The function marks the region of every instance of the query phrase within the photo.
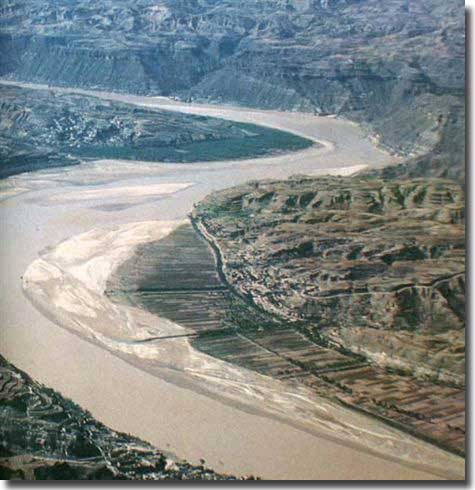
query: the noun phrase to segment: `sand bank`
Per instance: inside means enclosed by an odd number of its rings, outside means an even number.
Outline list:
[[[113,271],[133,253],[137,245],[159,240],[181,225],[184,221],[148,221],[98,229],[77,235],[42,253],[28,268],[23,277],[23,290],[36,306],[56,323],[104,348],[150,373],[249,412],[263,416],[270,416],[314,435],[320,439],[320,444],[341,443],[350,448],[396,461],[400,460],[413,468],[424,469],[436,475],[457,477],[457,472],[441,472],[439,468],[456,468],[460,459],[391,428],[315,395],[311,390],[301,386],[291,387],[271,378],[237,367],[194,350],[186,337],[176,337],[192,332],[170,321],[157,317],[139,309],[110,301],[105,294],[106,283]],[[170,339],[147,341],[152,338],[174,336]]]

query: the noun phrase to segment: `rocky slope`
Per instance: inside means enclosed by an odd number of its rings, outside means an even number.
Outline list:
[[[465,270],[464,190],[460,185],[448,180],[385,181],[374,179],[323,178],[315,179],[302,177],[284,181],[253,183],[214,194],[198,204],[193,213],[219,247],[225,262],[224,270],[228,280],[240,294],[276,316],[301,325],[308,337],[362,355],[378,365],[398,369],[416,376],[464,384]]]
[[[157,161],[189,162],[262,155],[276,151],[300,149],[312,145],[311,141],[283,132],[247,124],[235,123],[215,118],[194,116],[160,110],[149,110],[122,103],[105,101],[90,96],[56,93],[46,90],[34,90],[5,85],[0,87],[0,178],[17,173],[46,167],[76,164],[83,158],[112,158]]]
[[[194,466],[184,462],[177,463],[147,443],[125,434],[115,432],[93,419],[90,414],[52,390],[37,383],[0,356],[0,479],[50,480],[153,480],[168,479],[219,480],[236,478],[217,474],[203,465]]]
[[[431,169],[434,155],[430,155],[428,164],[416,166],[418,174],[444,174],[448,168],[460,179],[463,175],[464,137],[453,140],[450,133],[464,133],[464,2],[439,0],[248,0],[244,2],[207,0],[180,1],[172,0],[107,1],[71,0],[7,0],[0,11],[0,76],[72,86],[95,87],[139,93],[151,93],[238,103],[245,105],[342,114],[364,124],[380,143],[393,150],[413,157],[431,153],[435,146],[437,165],[444,168]]]

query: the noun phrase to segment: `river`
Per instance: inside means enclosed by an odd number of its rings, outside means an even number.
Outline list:
[[[3,239],[0,245],[2,292],[0,307],[2,319],[1,354],[37,380],[69,397],[110,427],[141,437],[162,449],[195,463],[202,457],[215,471],[277,479],[410,479],[463,478],[464,460],[370,419],[320,399],[316,405],[315,424],[306,425],[291,412],[283,415],[276,407],[280,396],[296,398],[298,394],[278,394],[278,386],[235,367],[212,365],[225,371],[205,378],[196,369],[196,356],[182,343],[161,352],[159,361],[126,349],[123,336],[134,317],[134,335],[140,335],[140,328],[180,328],[140,312],[113,309],[100,289],[114,267],[127,258],[139,243],[159,238],[185,219],[194,204],[210,192],[254,179],[285,178],[294,174],[350,174],[367,166],[376,167],[393,163],[397,160],[374,146],[358,126],[344,119],[306,114],[182,103],[158,97],[143,97],[78,90],[73,91],[150,107],[218,117],[277,128],[310,138],[322,144],[296,153],[248,160],[185,164],[169,164],[114,161],[99,161],[62,169],[45,170],[8,178],[0,184],[0,218]],[[239,377],[239,387],[248,383],[255,390],[248,395],[242,390],[216,393],[226,385],[235,387]],[[276,399],[268,404],[269,393]],[[256,393],[263,395],[259,404]]]

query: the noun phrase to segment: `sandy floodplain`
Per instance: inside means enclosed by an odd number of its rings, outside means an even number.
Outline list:
[[[296,173],[348,175],[367,166],[387,165],[395,159],[374,147],[357,126],[341,119],[272,111],[255,111],[228,107],[190,106],[162,99],[101,94],[110,98],[156,107],[209,115],[285,129],[318,141],[324,145],[292,154],[243,161],[184,164],[98,161],[74,167],[41,171],[5,179],[0,189],[0,215],[3,236],[0,251],[3,284],[0,302],[2,319],[1,351],[8,359],[40,381],[70,397],[110,427],[136,435],[195,463],[202,457],[217,471],[257,475],[265,478],[374,479],[409,479],[464,478],[464,460],[368,418],[313,395],[301,387],[283,390],[279,382],[201,354],[191,348],[186,338],[143,343],[146,338],[187,332],[183,327],[138,309],[112,302],[103,292],[110,273],[133,253],[138,245],[163,238],[185,220],[193,204],[213,190],[258,178],[284,178]]]

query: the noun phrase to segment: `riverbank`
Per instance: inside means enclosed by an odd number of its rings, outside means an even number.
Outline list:
[[[0,433],[3,446],[0,458],[0,478],[7,480],[192,480],[211,480],[236,479],[229,475],[220,475],[205,467],[203,463],[197,466],[177,461],[143,441],[125,434],[114,432],[92,418],[86,411],[52,390],[35,382],[25,373],[18,370],[0,355],[0,396],[2,400],[0,411]]]
[[[2,93],[2,111],[1,115],[2,137],[0,144],[0,178],[44,168],[79,165],[83,160],[116,159],[137,161],[186,163],[236,160],[281,154],[287,154],[310,147],[316,143],[287,132],[250,124],[238,123],[228,120],[192,115],[153,108],[140,108],[135,105],[117,101],[109,101],[90,95],[65,92],[52,94],[50,89],[31,88],[0,82]]]
[[[195,206],[191,217],[195,228],[209,242],[217,257],[216,263],[223,283],[242,302],[234,301],[238,310],[248,310],[233,316],[229,333],[222,333],[220,343],[200,342],[206,352],[228,359],[237,354],[224,346],[238,344],[236,336],[249,341],[241,350],[255,350],[243,362],[250,368],[263,365],[271,376],[308,384],[327,397],[381,419],[389,424],[464,457],[465,448],[465,369],[463,312],[464,270],[463,190],[456,183],[441,180],[401,182],[327,177],[316,179],[294,177],[285,181],[269,181],[239,186],[212,194]],[[410,287],[413,296],[426,295],[429,288],[434,288],[427,308],[443,308],[446,303],[437,290],[440,283],[461,300],[448,306],[444,316],[451,321],[432,319],[426,322],[416,307],[412,307],[414,330],[405,324],[407,305],[397,293]],[[418,189],[424,189],[424,197],[413,207],[412,195],[395,208],[382,210],[372,198],[378,194],[383,202],[396,202],[390,195],[405,196],[408,188],[416,195]],[[399,258],[396,252],[411,244],[414,250],[433,249],[436,242],[440,255],[437,259],[420,254]],[[428,231],[427,235],[412,239],[415,226]],[[380,261],[380,255],[394,257],[392,263]],[[154,295],[144,303],[154,308]],[[436,199],[445,192],[448,203]],[[452,215],[452,221],[447,222],[443,216]],[[188,269],[197,268],[191,259]],[[422,215],[427,221],[418,223]],[[376,221],[378,230],[372,235]],[[279,369],[272,368],[279,360]]]
[[[269,417],[278,422],[282,422],[319,438],[319,447],[325,447],[329,444],[341,444],[353,453],[366,454],[368,458],[383,456],[389,466],[399,460],[411,471],[411,467],[439,474],[439,468],[445,466],[453,468],[459,459],[431,446],[317,396],[311,390],[298,386],[293,388],[280,382],[196,351],[186,336],[194,331],[122,302],[112,302],[105,294],[107,279],[116,268],[133,254],[137,246],[163,239],[183,225],[184,221],[164,222],[149,221],[93,230],[64,241],[54,248],[45,250],[28,268],[23,277],[23,288],[27,296],[43,314],[65,329],[105,349],[144,371],[196,393],[259,417]],[[182,423],[190,432],[195,429],[184,419]],[[430,459],[437,459],[437,464],[427,464]],[[220,414],[213,411],[213,416],[219,421]],[[253,431],[258,430],[253,422]],[[136,273],[132,269],[128,275]]]

